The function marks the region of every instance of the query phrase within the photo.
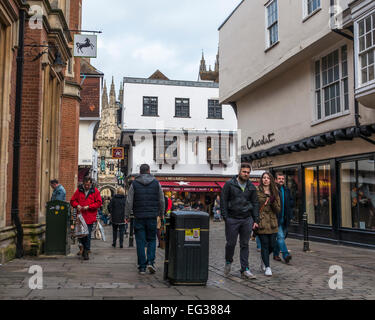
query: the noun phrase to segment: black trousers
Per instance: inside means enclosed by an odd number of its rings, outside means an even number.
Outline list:
[[[277,233],[273,233],[275,234],[260,234],[258,235],[261,242],[261,255],[263,262],[266,267],[270,267],[270,262],[269,257],[272,252],[273,252],[275,247],[276,247],[276,243]]]
[[[125,224],[114,224],[113,222],[112,226],[113,230],[113,244],[116,244],[118,231],[119,231],[119,239],[120,245],[124,245],[123,244],[125,229]]]

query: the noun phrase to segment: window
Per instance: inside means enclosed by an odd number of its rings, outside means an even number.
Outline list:
[[[311,15],[316,11],[319,9],[320,9],[321,5],[320,0],[303,0],[304,2],[304,17],[307,17]]]
[[[158,98],[156,97],[143,97],[143,116],[158,116]]]
[[[306,206],[306,210],[308,217],[308,223],[312,224],[327,225],[332,226],[331,190],[330,165],[326,164],[327,165],[322,165],[310,167],[305,168],[305,188]]]
[[[375,12],[373,14],[360,21],[358,24],[358,46],[360,69],[360,77],[359,75],[361,85],[374,81],[375,77],[375,66],[374,62],[375,58]]]
[[[347,46],[345,45],[320,59],[315,62],[315,94],[316,116],[317,120],[322,120],[334,115],[341,114],[345,111],[349,110],[349,98],[348,71],[347,50]]]
[[[375,230],[375,161],[371,159],[366,159],[362,160],[341,163],[340,168],[341,214],[341,227],[351,228],[371,230]]]
[[[164,137],[164,135],[162,136],[157,136],[154,141],[154,160],[159,164],[172,162],[171,163],[177,162],[178,158],[178,152],[179,138],[176,136],[168,136]]]
[[[222,107],[219,103],[219,100],[208,100],[208,118],[213,119],[222,119]]]
[[[189,108],[189,99],[185,98],[176,98],[175,101],[175,117],[182,117],[186,118],[190,117]]]
[[[277,0],[273,0],[266,8],[266,15],[267,35],[267,47],[269,47],[276,43],[278,40],[278,15]]]
[[[212,164],[220,164],[218,163],[228,164],[230,161],[230,139],[229,135],[223,134],[219,135],[214,135],[210,137],[207,138],[207,161]]]

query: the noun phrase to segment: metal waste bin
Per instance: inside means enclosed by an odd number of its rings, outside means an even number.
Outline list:
[[[206,285],[208,278],[209,248],[209,214],[205,212],[191,211],[175,211],[171,213],[167,227],[166,260],[164,274],[171,284],[176,285]]]
[[[70,205],[68,202],[56,200],[57,201],[51,201],[47,203],[46,228],[45,255],[68,255],[70,252]]]

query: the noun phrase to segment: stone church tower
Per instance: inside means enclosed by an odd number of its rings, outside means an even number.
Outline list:
[[[116,100],[115,87],[113,77],[109,97],[108,99],[106,82],[104,86],[102,97],[102,107],[101,120],[94,141],[94,147],[98,152],[98,183],[101,190],[107,188],[114,191],[118,185],[117,182],[117,175],[119,171],[119,166],[118,161],[112,159],[112,147],[119,146],[119,140],[121,135],[120,122],[118,118],[119,116],[119,109],[120,105]]]

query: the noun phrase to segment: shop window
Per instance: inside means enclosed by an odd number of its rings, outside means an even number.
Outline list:
[[[357,161],[345,162],[340,165],[341,211],[341,227],[360,229],[375,230],[375,167],[374,160],[367,159]]]
[[[305,188],[306,206],[306,210],[308,217],[308,224],[327,225],[332,226],[331,190],[330,167],[327,163],[327,165],[314,166],[305,168]]]

